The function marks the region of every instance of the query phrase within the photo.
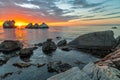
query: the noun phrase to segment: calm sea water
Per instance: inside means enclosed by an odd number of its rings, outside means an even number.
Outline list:
[[[37,29],[6,29],[0,28],[0,42],[1,42],[5,40],[19,40],[24,43],[24,47],[30,47],[37,43],[42,42],[49,38],[51,38],[57,43],[59,40],[56,39],[57,35],[58,36],[62,37],[62,39],[66,39],[68,42],[72,40],[80,35],[91,32],[102,31],[108,30],[113,30],[116,38],[119,34],[120,36],[120,28],[118,25],[118,29],[110,29],[113,27],[111,26],[82,26],[80,27],[51,27],[48,29]],[[93,62],[98,60],[98,58],[97,58],[85,53],[77,51],[73,51],[67,52],[62,51],[59,49],[58,48],[56,52],[54,52],[52,56],[48,56],[43,53],[41,49],[41,47],[40,47],[36,50],[35,50],[33,55],[30,59],[30,61],[29,63],[35,64],[40,63],[40,64],[49,62],[54,61],[60,61],[68,63],[72,65],[73,66],[78,66],[82,68],[85,65],[78,65],[73,62],[80,61],[86,64],[90,62]],[[57,73],[51,73],[47,72],[47,67],[46,65],[42,67],[38,68],[35,66],[31,66],[28,68],[20,69],[13,66],[12,65],[13,63],[20,62],[24,62],[18,57],[12,57],[7,63],[2,66],[0,66],[0,75],[2,75],[9,72],[14,72],[14,74],[10,76],[9,76],[2,80],[45,80],[49,77],[56,74]],[[19,74],[16,73],[20,71],[22,72]],[[2,52],[0,55],[1,56],[3,56]]]

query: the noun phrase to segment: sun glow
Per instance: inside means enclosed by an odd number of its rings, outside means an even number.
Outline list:
[[[22,22],[16,22],[15,25],[16,26],[19,28],[26,27],[24,26],[28,23]]]

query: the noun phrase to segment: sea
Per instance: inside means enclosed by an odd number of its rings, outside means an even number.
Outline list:
[[[0,76],[5,75],[3,74],[13,72],[13,74],[8,76],[4,78],[0,78],[0,80],[48,80],[46,79],[58,73],[54,72],[51,72],[53,73],[48,72],[47,67],[47,63],[49,62],[58,61],[62,61],[63,63],[67,63],[73,66],[77,66],[81,69],[87,64],[91,62],[94,62],[99,60],[101,58],[98,58],[87,53],[82,52],[74,50],[68,51],[70,52],[63,51],[59,49],[58,49],[50,56],[43,53],[41,47],[38,47],[38,49],[34,50],[34,52],[30,59],[30,61],[26,63],[37,64],[42,64],[46,63],[46,65],[39,68],[33,65],[27,68],[18,68],[13,66],[14,63],[25,63],[24,61],[19,58],[19,56],[14,56],[9,59],[6,64],[0,66]],[[36,44],[39,43],[46,41],[46,39],[51,38],[56,43],[60,41],[61,40],[65,39],[69,42],[73,40],[77,37],[81,35],[93,32],[101,31],[112,30],[114,33],[114,37],[117,38],[120,34],[120,26],[117,26],[117,29],[113,29],[111,28],[115,26],[76,26],[72,27],[51,27],[48,29],[26,29],[22,28],[10,29],[2,29],[4,28],[0,27],[0,43],[5,40],[17,40],[21,41],[24,45],[24,47],[33,47],[35,43]],[[2,53],[0,53],[0,57],[5,55]],[[80,62],[82,64],[76,64],[76,62]],[[61,39],[57,39],[56,37],[61,37]]]

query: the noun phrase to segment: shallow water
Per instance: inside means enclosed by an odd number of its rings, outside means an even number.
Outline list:
[[[67,39],[65,40],[70,41],[72,40],[80,35],[91,32],[99,31],[112,30],[114,31],[116,38],[120,33],[120,27],[117,28],[119,29],[111,29],[111,26],[96,26],[90,27],[92,26],[87,26],[85,27],[51,27],[48,29],[37,29],[39,30],[33,29],[4,29],[0,28],[0,42],[4,41],[5,40],[19,40],[24,43],[24,47],[30,47],[37,43],[45,41],[47,38],[51,38],[57,43],[59,40],[55,38],[58,36],[62,37],[62,39]],[[72,65],[73,66],[79,66],[81,68],[87,63],[92,62],[99,60],[99,59],[91,55],[82,52],[71,50],[73,51],[68,52],[62,51],[59,49],[58,49],[54,52],[52,56],[48,56],[43,53],[41,49],[41,47],[40,47],[36,50],[34,50],[34,54],[33,55],[30,59],[30,61],[29,63],[35,64],[40,63],[40,64],[49,62],[54,61],[60,61],[68,63]],[[20,69],[13,66],[12,65],[13,63],[20,62],[24,62],[18,57],[12,57],[7,63],[2,66],[0,66],[0,75],[2,75],[9,72],[14,72],[14,74],[9,76],[2,80],[45,80],[49,77],[56,74],[57,73],[51,73],[47,72],[47,65],[46,65],[42,67],[38,68],[35,66],[31,66],[27,68]],[[86,63],[83,65],[79,65],[75,64],[76,61],[80,61],[84,63]],[[2,52],[0,55],[1,56],[2,56]]]

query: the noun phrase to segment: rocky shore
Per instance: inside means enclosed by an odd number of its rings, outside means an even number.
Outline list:
[[[114,34],[113,31],[101,31],[99,32],[95,32],[82,35],[75,39],[70,42],[64,39],[61,39],[61,37],[56,37],[56,39],[60,40],[56,43],[53,39],[47,39],[46,41],[39,43],[34,44],[34,46],[32,47],[27,47],[25,48],[23,43],[19,41],[13,40],[6,40],[0,43],[0,54],[3,54],[3,56],[0,56],[0,66],[2,66],[6,64],[12,57],[18,56],[22,61],[22,62],[13,63],[12,66],[13,66],[20,69],[26,69],[32,66],[38,67],[39,68],[45,66],[47,67],[47,71],[50,73],[55,73],[57,74],[47,79],[48,80],[120,80],[120,41],[120,37],[114,38]],[[40,48],[40,46],[43,53],[48,56],[53,56],[55,51],[58,49],[63,51],[67,51],[68,53],[73,50],[86,52],[86,54],[89,54],[101,58],[100,60],[95,62],[91,62],[82,68],[82,69],[78,66],[74,66],[68,63],[61,61],[55,61],[44,63],[38,63],[36,64],[30,63],[30,59],[33,55],[35,50],[39,48]],[[20,71],[18,72],[13,72],[5,73],[4,75],[0,75],[0,79],[3,80],[7,77],[15,74],[19,74],[22,72]],[[76,62],[76,64],[84,64],[83,62],[79,61]]]

